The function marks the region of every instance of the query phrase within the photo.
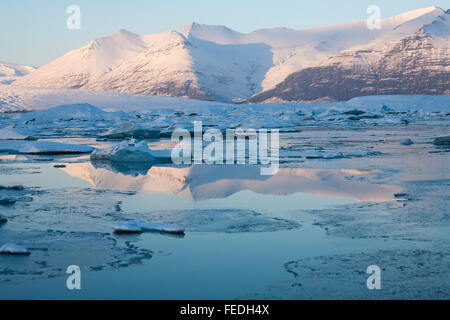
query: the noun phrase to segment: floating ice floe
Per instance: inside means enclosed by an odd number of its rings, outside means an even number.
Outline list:
[[[23,154],[46,155],[60,155],[77,154],[90,153],[95,149],[91,147],[84,145],[78,145],[61,143],[57,142],[41,141],[0,141],[0,152]]]
[[[125,223],[121,223],[113,227],[115,233],[131,233],[154,232],[158,232],[174,234],[184,234],[185,228],[181,226],[167,224],[148,222],[137,220],[132,220]]]
[[[96,161],[126,162],[152,162],[157,163],[170,161],[171,157],[171,150],[151,150],[145,141],[140,141],[132,139],[120,143],[117,145],[104,149],[96,149],[91,155],[91,160]]]
[[[20,120],[24,121],[41,122],[70,121],[75,120],[110,120],[119,119],[125,115],[123,112],[106,112],[98,108],[86,103],[82,104],[73,104],[57,106],[49,109],[30,112],[20,116]]]
[[[161,131],[154,129],[148,129],[141,126],[137,124],[130,122],[126,122],[119,125],[120,126],[109,131],[105,134],[100,136],[99,139],[112,140],[121,140],[129,138],[142,139],[157,139]]]
[[[6,206],[15,204],[17,201],[16,199],[12,198],[8,198],[0,197],[0,205]]]
[[[143,229],[137,226],[133,226],[125,223],[121,223],[123,224],[119,224],[113,227],[114,233],[121,234],[132,234],[143,233]]]
[[[21,134],[17,132],[11,128],[2,128],[4,129],[0,129],[0,140],[37,140],[34,137]]]
[[[450,136],[446,136],[444,137],[440,137],[436,138],[433,142],[434,145],[441,146],[449,146],[450,148]]]
[[[372,151],[370,152],[311,152],[301,153],[301,155],[307,159],[332,159],[353,158],[357,158],[365,156],[374,156],[379,155],[382,153],[376,151]]]
[[[10,186],[0,185],[0,190],[13,190],[20,191],[24,189],[25,188],[21,185],[12,185]]]
[[[343,153],[339,152],[329,152],[331,153],[320,152],[316,153],[316,152],[305,153],[304,155],[306,159],[338,159],[343,158],[345,157]]]
[[[355,109],[349,111],[343,112],[343,114],[348,115],[359,116],[366,113],[366,112],[361,110]]]
[[[393,109],[385,105],[383,105],[380,111],[383,113],[388,114],[397,114],[397,112]]]
[[[16,244],[11,243],[7,243],[0,247],[0,254],[22,255],[28,255],[31,253],[26,248]]]
[[[441,153],[445,153],[450,152],[450,150],[448,149],[436,149],[428,151],[428,153],[432,154]]]
[[[8,220],[4,215],[0,214],[0,224],[6,223]]]
[[[402,141],[401,144],[401,145],[405,146],[409,146],[414,144],[414,142],[410,139],[406,139]]]

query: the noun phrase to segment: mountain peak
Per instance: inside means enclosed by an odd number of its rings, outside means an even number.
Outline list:
[[[439,15],[446,13],[442,9],[436,6],[430,6],[432,7],[428,7],[409,11],[402,13],[391,18],[395,19],[400,20],[407,22],[406,21],[412,20],[431,13],[435,13]]]
[[[227,27],[222,25],[215,25],[201,24],[196,22],[192,22],[176,30],[178,32],[186,37],[186,38],[193,37],[203,40],[214,42],[221,44],[238,43],[240,42],[240,38],[244,35]]]
[[[117,32],[113,34],[113,36],[116,35],[134,36],[138,35],[128,30],[121,28],[123,29],[118,30]]]

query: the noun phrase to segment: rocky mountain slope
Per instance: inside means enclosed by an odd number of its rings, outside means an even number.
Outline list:
[[[323,61],[316,66],[304,69],[289,76],[275,88],[256,95],[247,101],[251,102],[276,101],[311,101],[321,99],[343,101],[354,97],[370,95],[415,94],[446,95],[450,94],[450,48],[449,44],[450,26],[450,11],[435,19],[431,24],[420,27],[416,32],[410,33],[416,27],[407,23],[364,46],[351,48]],[[397,40],[400,35],[401,39]]]

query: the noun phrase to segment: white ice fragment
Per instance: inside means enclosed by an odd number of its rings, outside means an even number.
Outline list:
[[[0,249],[0,254],[22,255],[28,255],[31,253],[26,248],[16,244],[10,243],[5,243]]]

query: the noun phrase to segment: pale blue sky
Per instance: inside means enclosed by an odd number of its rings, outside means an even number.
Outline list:
[[[70,50],[76,49],[86,44],[94,38],[111,34],[122,28],[141,34],[155,33],[177,28],[193,21],[201,23],[224,25],[241,32],[248,32],[261,28],[276,27],[280,26],[301,29],[331,24],[345,23],[366,18],[366,7],[374,4],[381,7],[383,18],[406,11],[435,5],[444,9],[450,8],[450,1],[434,0],[434,2],[422,0],[318,0],[314,1],[282,0],[149,0],[70,0],[22,0],[4,1],[0,1],[0,61],[12,62],[40,66],[60,56]],[[82,29],[69,31],[66,26],[67,16],[66,9],[71,3],[81,7]]]

